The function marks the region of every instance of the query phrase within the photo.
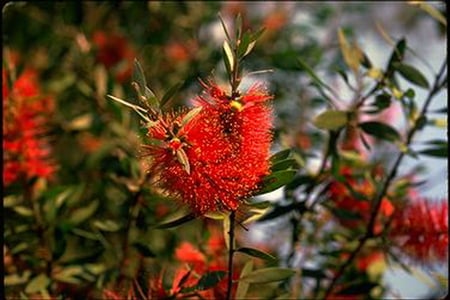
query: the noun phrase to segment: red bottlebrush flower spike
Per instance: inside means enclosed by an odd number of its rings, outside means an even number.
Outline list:
[[[392,224],[390,236],[397,244],[405,254],[420,262],[444,261],[448,256],[448,201],[432,202],[426,199],[421,199],[407,205],[404,209],[396,211]]]
[[[149,128],[149,137],[160,141],[160,145],[147,145],[147,154],[153,157],[149,170],[157,178],[161,185],[168,193],[178,197],[196,213],[200,215],[209,211],[226,210],[236,210],[242,200],[249,196],[258,188],[262,178],[269,173],[269,164],[272,120],[272,110],[265,102],[271,98],[261,85],[254,85],[248,92],[236,99],[229,98],[225,92],[215,85],[205,86],[207,98],[199,97],[195,100],[197,107],[189,111],[182,111],[178,113],[169,113],[158,118]]]
[[[6,186],[20,179],[30,179],[35,177],[50,178],[55,170],[55,166],[50,160],[50,145],[43,135],[45,132],[45,120],[51,112],[53,108],[53,102],[51,98],[40,95],[40,91],[37,79],[37,75],[35,71],[29,69],[24,71],[20,76],[13,84],[11,91],[4,83],[3,88],[3,94],[5,97],[3,101],[3,108],[4,112],[3,119],[3,141],[4,157],[3,181]],[[7,74],[3,70],[4,82]]]
[[[330,184],[329,191],[329,195],[333,202],[336,208],[352,213],[359,217],[359,219],[352,219],[340,218],[339,222],[347,228],[356,228],[366,225],[370,217],[371,211],[370,212],[371,206],[368,200],[372,198],[375,192],[375,187],[365,178],[352,175],[353,171],[349,168],[346,167],[341,170],[341,173],[345,178],[347,185],[342,182],[335,181]],[[381,204],[378,216],[380,218],[389,218],[394,212],[394,207],[390,201],[386,198],[383,198]],[[381,219],[377,219],[374,229],[374,233],[377,234],[382,231]],[[355,194],[351,192],[348,186],[352,188]],[[361,198],[358,198],[357,194],[361,194]]]

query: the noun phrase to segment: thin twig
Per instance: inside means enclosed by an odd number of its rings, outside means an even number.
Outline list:
[[[345,272],[359,253],[367,241],[374,236],[374,232],[373,232],[376,219],[381,206],[382,200],[385,196],[392,181],[395,177],[402,161],[405,156],[405,152],[400,152],[389,174],[384,182],[380,191],[374,200],[374,205],[366,229],[365,234],[359,241],[358,245],[352,252],[344,264],[339,268],[337,272],[325,293],[324,299],[326,298],[332,293],[335,286],[340,278]],[[420,112],[418,120],[424,117],[433,98],[439,91],[442,85],[441,81],[447,65],[447,61],[445,59],[436,77],[433,87],[429,93]],[[415,133],[420,129],[419,122],[416,122],[407,135],[406,146],[409,146]]]
[[[233,272],[233,263],[234,247],[233,249],[234,244],[234,240],[235,218],[235,211],[231,211],[229,218],[229,221],[230,225],[228,235],[229,233],[229,242],[228,263],[228,273],[227,288],[227,292],[226,299],[229,300],[231,299]]]

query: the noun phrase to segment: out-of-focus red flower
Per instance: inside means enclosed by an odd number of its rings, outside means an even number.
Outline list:
[[[403,253],[420,262],[427,263],[438,261],[444,261],[448,256],[448,205],[447,201],[432,202],[424,197],[406,204],[405,208],[396,210],[393,220],[391,228],[390,236],[400,248]]]
[[[55,171],[55,167],[50,158],[50,146],[45,136],[45,121],[51,114],[53,110],[53,98],[41,95],[37,74],[34,70],[26,69],[13,84],[11,90],[5,84],[7,73],[3,70],[2,74],[4,82],[3,87],[3,141],[4,157],[3,181],[6,186],[20,179],[28,180],[35,177],[50,178]]]
[[[198,48],[196,42],[192,40],[182,42],[178,41],[172,41],[167,44],[164,48],[164,52],[167,58],[171,62],[175,62],[179,63],[183,62],[188,61],[194,56]]]
[[[341,170],[341,174],[345,177],[345,182],[334,181],[330,184],[329,191],[329,195],[333,202],[336,208],[349,212],[360,218],[351,219],[341,218],[340,217],[339,222],[346,227],[351,228],[357,228],[361,226],[366,226],[371,214],[371,203],[368,201],[373,198],[375,192],[375,188],[371,182],[365,178],[359,176],[353,175],[353,171],[349,167],[345,167]],[[374,233],[379,234],[382,230],[382,226],[380,218],[389,218],[394,212],[394,207],[390,201],[385,197],[382,200],[379,213],[379,218],[374,226]],[[353,189],[353,192],[349,189]]]
[[[102,31],[97,31],[93,33],[92,39],[97,49],[97,61],[103,64],[107,69],[112,71],[118,81],[123,82],[131,77],[133,68],[133,63],[135,56],[135,52],[130,43],[125,37],[117,33],[109,33]]]
[[[198,114],[189,119],[194,110],[175,113],[169,113],[162,116],[150,126],[148,136],[160,141],[160,145],[147,145],[147,154],[153,157],[149,170],[159,181],[165,190],[190,206],[193,211],[200,215],[208,211],[227,210],[236,210],[242,200],[249,196],[258,189],[262,178],[269,173],[269,164],[272,118],[272,111],[266,102],[271,98],[261,85],[255,85],[242,95],[232,98],[217,86],[213,85],[205,85],[206,91],[204,95],[195,99],[196,110],[202,109]]]
[[[263,23],[263,27],[267,29],[266,30],[275,32],[281,29],[287,22],[288,21],[287,14],[284,10],[276,10],[271,12],[264,18]]]
[[[184,283],[183,287],[188,287],[196,285],[200,277],[208,272],[217,271],[223,271],[227,272],[226,248],[224,244],[223,245],[222,251],[215,249],[210,249],[209,246],[217,247],[216,242],[223,241],[223,236],[217,231],[213,230],[211,236],[206,244],[207,246],[204,254],[191,244],[186,242],[182,243],[176,250],[176,257],[181,262],[190,264],[191,268],[191,274],[187,275],[189,271],[183,267],[177,271],[174,281],[174,285],[172,289],[172,294],[179,292],[181,290],[179,284],[180,280],[184,275],[188,276]],[[200,291],[199,294],[206,299],[224,299],[227,291],[227,276],[225,276],[217,285],[210,289],[204,291]],[[238,266],[234,266],[233,276],[233,280],[238,280],[240,271]],[[234,283],[232,287],[232,294],[234,293],[238,285]]]

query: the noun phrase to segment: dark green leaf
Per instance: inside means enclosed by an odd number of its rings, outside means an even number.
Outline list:
[[[180,89],[183,86],[184,82],[179,82],[171,87],[163,96],[161,99],[160,104],[160,108],[163,109],[170,101],[173,97]]]
[[[221,15],[220,14],[219,12],[219,19],[223,28],[225,34],[228,41],[231,42],[231,38],[229,34],[226,26],[223,20]]]
[[[379,284],[367,281],[365,281],[359,282],[350,284],[341,290],[337,292],[337,295],[368,295],[372,289],[378,285]]]
[[[362,219],[360,214],[359,213],[343,209],[340,209],[334,208],[332,209],[331,209],[333,214],[339,219],[346,220],[360,220]]]
[[[296,211],[303,212],[307,210],[306,206],[305,206],[304,202],[300,202],[298,203],[294,203],[287,205],[277,205],[270,211],[266,214],[261,217],[257,222],[261,222],[270,220],[274,219],[291,212]]]
[[[139,253],[145,257],[155,257],[155,255],[153,251],[145,244],[140,242],[135,242],[131,245],[134,247],[139,251]]]
[[[394,67],[404,78],[412,83],[424,88],[429,88],[429,84],[425,76],[417,69],[414,66],[402,63],[394,63],[393,65]]]
[[[291,152],[291,150],[290,149],[286,149],[281,151],[280,151],[274,154],[270,157],[270,160],[271,164],[274,164],[280,161],[284,160],[288,158]]]
[[[290,183],[286,185],[286,189],[291,190],[295,189],[302,185],[312,183],[314,180],[314,178],[309,175],[298,175],[300,176],[296,176]]]
[[[393,72],[394,68],[393,64],[397,62],[401,62],[403,59],[406,48],[406,41],[403,37],[396,45],[391,55],[390,59],[388,63],[387,72],[387,77],[391,77],[391,76]]]
[[[157,224],[155,228],[160,229],[164,229],[176,227],[183,224],[195,219],[195,214],[191,213],[174,220],[165,222],[158,225]]]
[[[267,253],[257,249],[245,247],[241,247],[236,250],[238,252],[244,253],[251,256],[265,260],[272,261],[276,259],[275,257]]]
[[[268,175],[263,179],[262,188],[256,193],[257,195],[267,193],[275,190],[289,183],[294,177],[297,171],[295,170],[282,170],[284,171],[279,171],[272,173]]]
[[[324,271],[320,269],[314,269],[302,268],[301,271],[301,276],[303,277],[307,277],[319,279],[327,278],[327,277]],[[340,250],[339,253],[342,253]]]
[[[372,68],[372,64],[370,60],[366,54],[364,52],[363,54],[363,58],[361,62],[362,66],[363,66],[368,69]]]
[[[439,109],[438,109],[430,111],[430,112],[435,113],[442,113],[447,114],[448,112],[448,107],[444,107]]]
[[[279,161],[271,166],[271,171],[273,172],[277,171],[284,170],[291,168],[297,169],[299,166],[296,160],[294,159],[284,159],[286,160]]]
[[[400,136],[399,134],[394,128],[387,124],[379,122],[373,121],[368,122],[359,123],[358,126],[366,133],[368,134],[384,140],[393,141],[400,140]]]
[[[318,115],[313,122],[314,125],[319,128],[329,130],[335,130],[346,125],[348,121],[348,114],[346,111],[334,110],[327,110]]]
[[[444,144],[446,145],[440,145],[436,147],[428,148],[417,152],[417,153],[425,155],[430,156],[441,158],[448,158],[448,144]]]
[[[375,102],[373,105],[377,107],[377,111],[379,112],[389,107],[391,103],[391,95],[387,94],[388,93],[384,93],[379,95],[375,97]]]
[[[212,271],[203,275],[199,280],[197,284],[197,285],[183,289],[182,289],[181,293],[190,293],[196,291],[206,290],[215,286],[224,278],[227,273],[228,272],[222,271]]]
[[[299,64],[301,69],[305,71],[313,80],[313,82],[320,86],[321,86],[331,91],[332,89],[321,80],[311,67],[306,64],[307,63],[302,60],[303,59],[297,58],[297,60]]]
[[[246,275],[239,279],[240,280],[250,283],[266,283],[279,281],[284,280],[290,277],[296,273],[294,270],[285,268],[272,267],[270,268],[266,268],[257,270],[250,273]]]
[[[415,91],[413,89],[409,88],[408,88],[406,92],[405,91],[404,96],[410,99],[414,99],[415,95]]]

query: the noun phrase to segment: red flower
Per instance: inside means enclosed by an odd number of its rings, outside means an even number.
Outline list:
[[[334,181],[330,184],[329,191],[329,195],[332,200],[335,207],[341,210],[349,212],[355,216],[355,218],[348,219],[344,217],[339,219],[339,222],[346,227],[351,228],[357,228],[362,226],[366,226],[371,214],[371,204],[369,201],[374,198],[375,188],[371,182],[362,176],[352,175],[353,172],[350,168],[346,167],[341,170],[341,174],[345,177],[345,182]],[[394,212],[394,207],[390,201],[386,198],[383,198],[381,204],[378,216],[379,218],[375,224],[374,231],[375,234],[379,234],[382,230],[381,218],[389,218]]]
[[[149,127],[149,137],[159,140],[158,144],[145,146],[148,155],[152,156],[149,171],[153,173],[164,189],[171,194],[190,206],[193,211],[201,215],[208,211],[227,210],[236,210],[240,202],[251,195],[259,187],[262,177],[269,173],[269,162],[271,135],[271,110],[265,102],[271,98],[260,85],[253,86],[248,92],[237,98],[230,98],[217,85],[206,86],[206,95],[195,100],[197,107],[190,111],[184,111],[163,115]],[[193,116],[194,111],[200,111],[197,115]]]
[[[93,35],[92,39],[97,48],[97,60],[104,65],[107,69],[112,70],[116,78],[119,82],[123,82],[128,79],[129,79],[132,73],[133,63],[135,52],[126,38],[116,33],[107,33],[103,31],[96,31]]]
[[[448,257],[448,201],[432,202],[426,199],[420,199],[409,204],[403,209],[396,211],[392,224],[390,236],[397,244],[403,252],[412,258],[422,262],[443,261]]]
[[[7,85],[3,84],[3,93],[4,97],[3,102],[4,113],[3,118],[3,140],[4,158],[3,181],[6,186],[20,179],[30,179],[35,177],[50,178],[55,171],[55,167],[50,158],[50,146],[47,140],[43,135],[45,132],[45,120],[49,115],[53,109],[53,99],[48,97],[42,97],[37,80],[37,75],[35,71],[28,69],[23,72],[13,84],[11,90],[8,89]],[[4,82],[7,74],[3,70]]]

